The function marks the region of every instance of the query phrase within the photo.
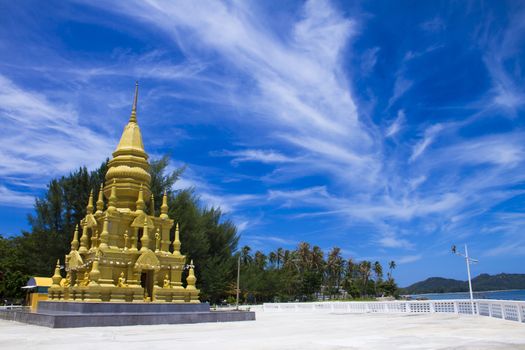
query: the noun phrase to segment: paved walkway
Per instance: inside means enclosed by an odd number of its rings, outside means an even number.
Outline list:
[[[312,313],[266,313],[259,311],[255,322],[219,323],[180,325],[140,326],[65,329],[52,329],[5,321],[0,321],[0,349],[51,349],[55,350],[110,349],[184,349],[188,350],[207,349],[247,350],[256,349],[448,349],[525,349],[525,324],[482,317],[447,315],[328,314]]]

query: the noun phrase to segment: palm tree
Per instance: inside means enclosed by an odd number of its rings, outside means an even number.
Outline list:
[[[312,249],[311,256],[311,261],[312,267],[320,271],[322,270],[324,263],[324,254],[320,247],[316,246],[315,245]]]
[[[364,261],[360,263],[360,271],[362,275],[363,281],[363,291],[362,295],[365,296],[366,294],[367,286],[370,275],[371,267],[371,262],[369,261]]]
[[[297,258],[300,260],[302,269],[310,267],[311,259],[310,245],[306,242],[301,242],[298,247],[296,253],[297,251]]]
[[[346,265],[345,274],[343,281],[343,284],[346,291],[350,294],[353,286],[354,284],[354,274],[356,267],[356,266],[352,258],[348,258],[345,265]]]
[[[280,262],[282,262],[284,258],[283,248],[278,248],[277,251],[277,258],[276,263],[277,261],[277,269],[281,268],[280,267]]]
[[[244,265],[250,264],[252,260],[253,260],[250,254],[251,248],[248,246],[244,246],[241,250],[241,259]]]
[[[282,266],[285,267],[289,267],[291,262],[292,256],[293,254],[289,251],[291,250],[285,250],[282,256]]]
[[[258,251],[255,252],[254,256],[254,260],[255,264],[258,268],[262,270],[265,268],[266,264],[266,260],[267,258],[265,254],[258,250]]]
[[[396,264],[393,260],[389,262],[389,271],[390,269],[389,275],[389,279],[392,279],[392,271],[396,268]]]
[[[381,283],[383,276],[383,269],[379,261],[376,261],[374,264],[373,268],[376,278],[376,280],[374,286],[376,297],[377,295],[377,286],[380,282]]]
[[[331,298],[334,293],[338,295],[341,281],[341,277],[343,270],[344,261],[340,254],[341,249],[337,247],[333,247],[331,251],[329,252],[326,264],[326,268],[327,276],[326,285],[327,285],[330,297]]]
[[[268,260],[272,267],[273,267],[277,260],[278,260],[277,255],[275,252],[270,252],[268,256]]]
[[[353,273],[355,269],[355,264],[352,258],[348,258],[346,266],[347,266],[347,276],[351,278],[349,279],[353,279]]]

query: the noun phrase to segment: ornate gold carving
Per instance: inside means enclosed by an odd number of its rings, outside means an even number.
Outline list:
[[[169,274],[166,274],[163,282],[163,288],[171,288],[171,282],[169,278]]]
[[[68,266],[70,270],[74,270],[78,268],[84,264],[83,260],[81,256],[78,251],[71,251],[69,255],[70,257]]]
[[[140,256],[137,260],[134,266],[136,269],[141,270],[159,270],[160,268],[160,263],[154,252],[150,250],[145,250]]]
[[[121,273],[118,279],[117,287],[128,287],[127,283],[126,285],[126,280],[124,276],[124,272],[121,272]]]

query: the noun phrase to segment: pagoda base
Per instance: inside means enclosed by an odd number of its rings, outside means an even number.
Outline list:
[[[42,301],[38,305],[37,312],[19,311],[0,312],[0,318],[20,322],[53,328],[103,327],[108,326],[119,326],[142,325],[202,323],[207,322],[227,322],[255,320],[255,313],[247,311],[211,311],[208,303],[190,304],[143,303],[83,302],[64,302]]]

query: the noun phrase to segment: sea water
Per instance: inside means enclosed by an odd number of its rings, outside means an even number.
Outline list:
[[[493,291],[473,292],[474,299],[486,299],[509,300],[520,300],[525,301],[525,290],[506,290],[504,291]],[[411,298],[416,299],[444,300],[455,299],[469,299],[470,297],[468,292],[459,292],[455,293],[438,293],[420,294],[416,294],[410,295]]]

